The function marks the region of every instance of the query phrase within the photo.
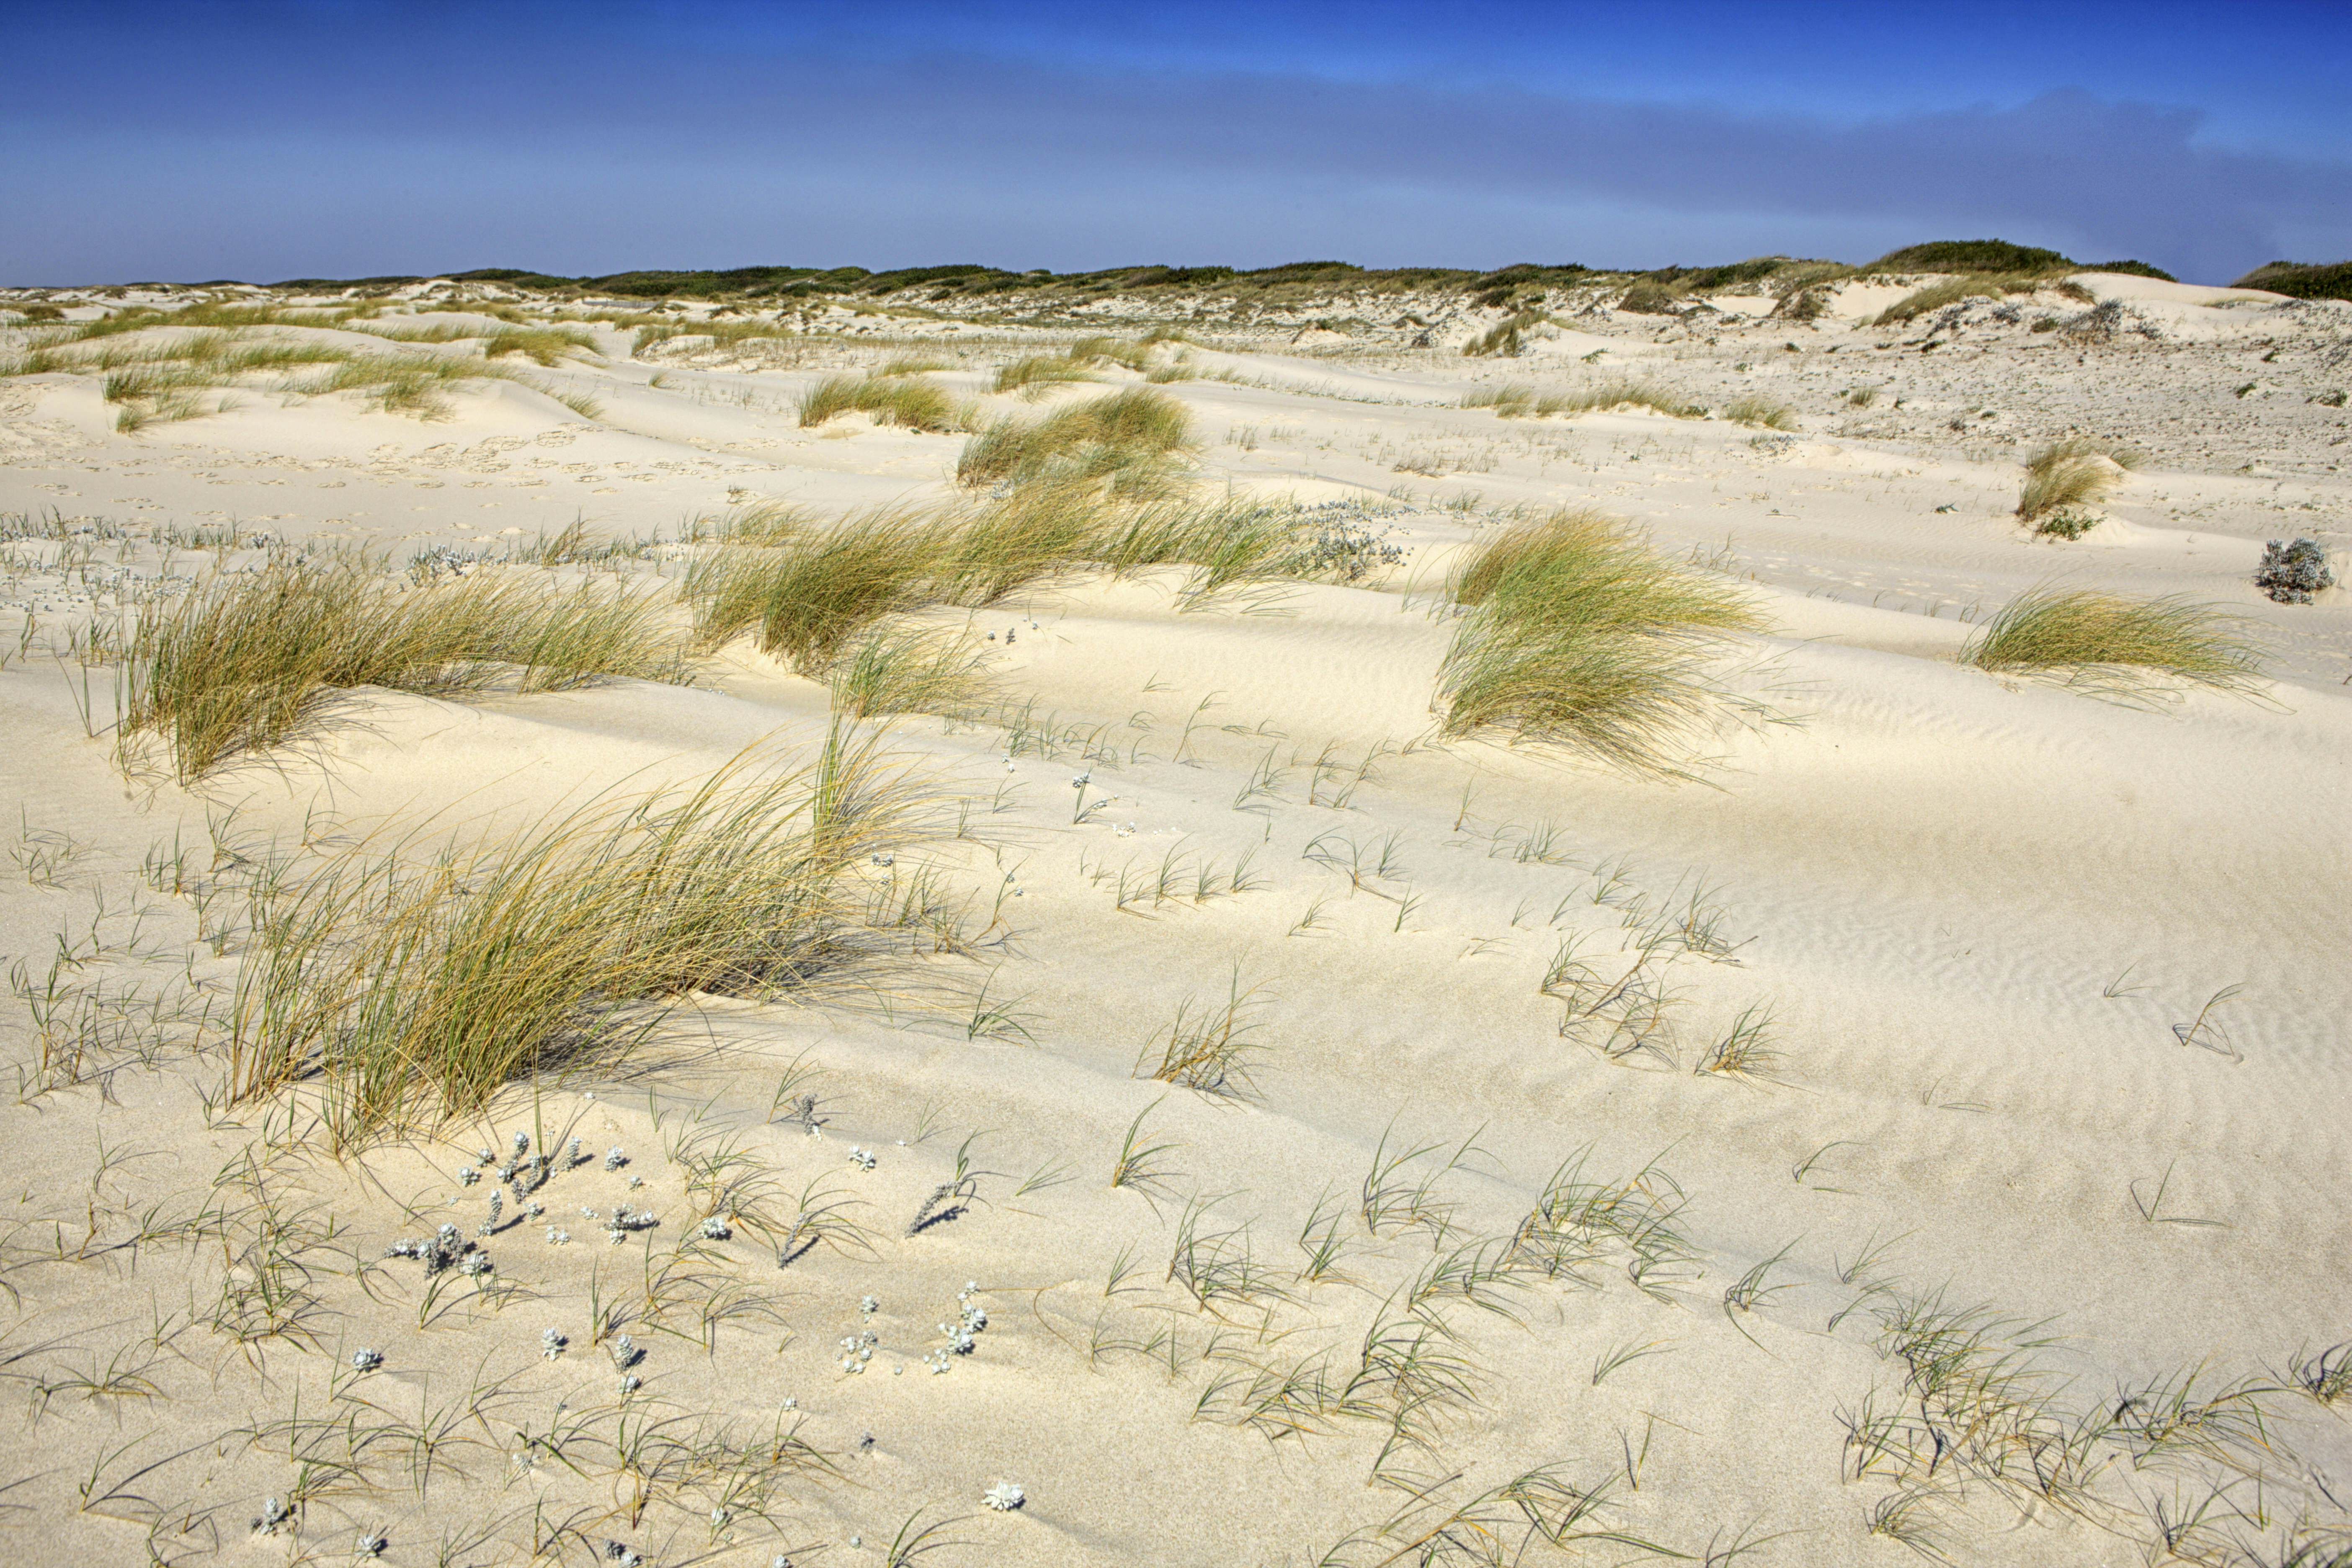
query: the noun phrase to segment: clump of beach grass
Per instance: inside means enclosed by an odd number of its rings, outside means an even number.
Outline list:
[[[1190,416],[1181,403],[1148,386],[1138,386],[1065,407],[1037,420],[1001,419],[970,438],[959,461],[956,479],[967,487],[1102,479],[1117,493],[1142,496],[1167,489],[1173,481],[1176,468],[1196,445]]]
[[[1301,545],[1290,508],[1240,500],[1201,502],[1172,495],[1135,502],[1107,494],[1098,482],[1019,486],[991,500],[930,511],[895,508],[858,513],[824,526],[786,511],[719,523],[720,536],[736,541],[697,559],[684,583],[698,644],[709,649],[751,631],[762,651],[785,659],[803,674],[825,679],[850,642],[884,619],[940,605],[982,609],[1020,591],[1095,571],[1123,574],[1170,564],[1192,567],[1179,601],[1193,607],[1239,586],[1284,575],[1298,565]]]
[[[968,427],[947,392],[934,383],[899,374],[886,374],[863,377],[838,375],[825,377],[803,393],[798,403],[799,424],[803,428],[816,426],[847,412],[870,414],[877,425],[897,426],[921,432],[942,433]]]
[[[2242,694],[2252,691],[2262,678],[2261,648],[2242,616],[2177,595],[2145,600],[2088,589],[2063,589],[2045,585],[2022,592],[2001,609],[1963,651],[1960,661],[1988,670],[2058,674],[2067,684],[2121,694],[2133,693],[2166,678]]]
[[[233,757],[282,743],[315,722],[337,693],[365,686],[436,695],[474,691],[509,682],[524,692],[567,689],[604,677],[684,679],[681,641],[656,599],[594,583],[562,592],[538,574],[479,574],[437,586],[405,586],[351,561],[319,564],[280,559],[260,572],[207,578],[176,599],[149,605],[130,635],[123,657],[122,741],[151,733],[163,739],[180,779],[191,781]]]
[[[1800,428],[1794,411],[1790,406],[1751,395],[1736,399],[1725,405],[1721,412],[1725,419],[1746,426],[1782,431],[1794,431]]]
[[[1034,389],[1041,392],[1057,384],[1099,380],[1084,364],[1063,355],[1039,355],[1022,358],[999,367],[992,381],[992,391],[1003,393]]]
[[[227,1056],[232,1097],[246,1101],[306,1082],[320,1087],[323,1123],[341,1147],[478,1112],[504,1085],[570,1068],[611,1068],[647,1046],[677,1007],[697,994],[760,998],[803,989],[877,952],[877,934],[860,931],[847,879],[854,867],[923,831],[925,790],[904,768],[837,728],[811,765],[779,772],[741,756],[698,785],[594,801],[544,825],[448,843],[429,837],[360,846],[265,880],[254,892],[254,949],[237,984]]]
[[[2013,273],[1980,273],[1948,279],[1918,289],[1881,311],[1871,324],[1880,326],[1898,325],[1932,311],[1971,299],[1999,300],[2005,295],[2030,294],[2039,289],[2053,287],[2055,281],[2048,276]]]
[[[906,624],[879,627],[853,639],[835,659],[826,675],[835,710],[856,719],[917,712],[963,716],[983,709],[990,687],[977,638],[966,628]]]
[[[1499,417],[1511,418],[1613,411],[1623,408],[1642,408],[1680,418],[1702,418],[1706,411],[1664,386],[1646,381],[1615,379],[1570,392],[1541,392],[1515,383],[1465,392],[1458,405],[1466,408],[1491,407]]]
[[[1613,520],[1590,510],[1564,509],[1495,533],[1468,552],[1451,578],[1451,598],[1465,610],[1440,671],[1436,701],[1447,737],[1500,728],[1519,741],[1563,745],[1634,772],[1672,773],[1675,742],[1705,721],[1723,699],[1705,673],[1724,636],[1763,625],[1754,604],[1728,582],[1663,555]]]
[[[2021,489],[2016,513],[2021,521],[2037,522],[2051,514],[2097,503],[2119,485],[2126,473],[2145,460],[2141,453],[2122,444],[2087,437],[2069,437],[2049,444],[2033,454],[2026,463],[2027,477]]]

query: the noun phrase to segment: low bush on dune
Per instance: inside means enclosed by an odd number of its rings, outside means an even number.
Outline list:
[[[863,377],[838,375],[827,377],[812,386],[798,401],[799,426],[813,428],[847,412],[863,412],[871,415],[877,425],[898,426],[922,432],[943,433],[969,427],[949,395],[936,384],[899,374],[886,374]]]
[[[2088,437],[2070,437],[2052,443],[2034,453],[2025,464],[2027,474],[2015,511],[2021,522],[2039,523],[2056,514],[2097,503],[2120,485],[2126,472],[2145,460],[2142,454],[2124,445]]]
[[[973,437],[966,445],[956,469],[959,482],[968,486],[1104,480],[1118,493],[1139,496],[1166,490],[1174,481],[1178,464],[1197,446],[1184,405],[1160,392],[1139,386],[1067,406],[1036,420],[1001,419]]]
[[[1500,728],[1519,741],[1559,744],[1635,771],[1671,773],[1677,742],[1706,721],[1723,696],[1705,677],[1726,633],[1759,628],[1763,621],[1750,601],[1727,581],[1663,556],[1612,520],[1587,510],[1563,510],[1494,534],[1472,550],[1452,575],[1450,595],[1465,612],[1439,674],[1436,705],[1449,737]]]
[[[2335,585],[2335,577],[2322,545],[2315,540],[2301,536],[2290,543],[2278,540],[2268,541],[2252,582],[2273,602],[2284,604],[2310,604],[2316,594]]]
[[[2059,674],[2070,684],[2119,693],[2131,693],[2164,678],[2238,692],[2249,691],[2262,676],[2261,651],[2242,617],[2174,595],[2147,601],[2098,591],[2037,587],[2020,595],[1990,621],[1962,653],[1961,662],[1991,671],[2021,671]]]
[[[875,853],[922,832],[927,797],[907,773],[837,731],[811,766],[775,773],[740,758],[698,787],[599,802],[533,828],[458,843],[364,845],[263,881],[254,891],[254,945],[238,980],[229,1046],[229,1085],[240,1101],[307,1082],[319,1087],[323,1122],[344,1148],[479,1111],[503,1086],[555,1071],[613,1068],[643,1047],[678,1005],[696,994],[765,997],[803,989],[873,956],[883,944],[858,921],[848,877]]]
[[[594,584],[562,592],[537,574],[478,575],[438,586],[405,587],[352,563],[321,564],[280,561],[257,573],[213,578],[145,611],[125,642],[122,733],[125,743],[150,733],[164,742],[178,777],[191,781],[232,758],[284,742],[314,723],[337,693],[364,686],[429,694],[455,694],[509,684],[524,691],[562,689],[613,675],[669,681],[683,679],[683,646],[657,600]]]

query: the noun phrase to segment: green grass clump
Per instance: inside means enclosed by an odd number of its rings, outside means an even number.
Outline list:
[[[2140,689],[2155,678],[2168,678],[2241,693],[2251,690],[2262,676],[2261,649],[2242,617],[2175,595],[2147,601],[2092,590],[2063,590],[2044,585],[2021,593],[1984,626],[1961,655],[1961,662],[1991,671],[2063,672],[2067,683],[2125,695]]]
[[[812,766],[764,774],[741,758],[698,787],[596,802],[543,826],[448,844],[365,845],[268,881],[254,893],[256,942],[237,984],[228,1055],[232,1095],[247,1101],[305,1082],[319,1085],[324,1124],[342,1148],[428,1129],[482,1110],[504,1086],[570,1069],[614,1067],[653,1041],[670,1014],[698,994],[761,998],[805,989],[875,956],[881,944],[859,924],[849,888],[855,867],[921,830],[924,796],[905,773],[837,731]]]
[[[2055,441],[2037,451],[2026,463],[2027,477],[2021,489],[2016,514],[2023,522],[2036,522],[2053,514],[2095,504],[2119,486],[2126,471],[2141,464],[2144,455],[2122,444],[2086,437],[2071,437]]]
[[[1041,391],[1056,384],[1098,380],[1081,363],[1062,355],[1027,356],[999,367],[992,381],[992,390],[999,394],[1034,388]]]
[[[1794,431],[1801,428],[1792,407],[1753,395],[1737,399],[1725,405],[1721,413],[1724,418],[1741,425],[1783,431]]]
[[[1166,489],[1173,481],[1177,466],[1195,446],[1190,416],[1181,403],[1147,386],[1134,386],[1109,395],[1066,406],[1035,421],[1006,419],[993,423],[968,441],[958,463],[957,479],[966,486],[1104,480],[1118,493],[1140,496]]]
[[[1179,601],[1192,608],[1234,589],[1297,571],[1301,544],[1290,508],[1243,500],[1200,503],[1172,495],[1136,501],[1109,496],[1098,483],[1021,486],[989,502],[926,513],[894,509],[856,514],[827,526],[785,513],[774,529],[749,525],[689,567],[685,584],[698,645],[710,649],[749,632],[761,649],[812,678],[832,680],[859,638],[887,619],[943,604],[982,609],[1016,592],[1093,572],[1125,574],[1170,564],[1192,567]]]
[[[682,649],[656,600],[594,584],[559,593],[538,576],[480,574],[442,586],[407,587],[353,563],[314,564],[279,560],[260,572],[209,579],[142,616],[125,649],[124,742],[150,733],[164,742],[178,778],[188,782],[236,756],[281,743],[313,725],[339,693],[365,687],[452,695],[509,683],[524,691],[567,689],[607,675],[673,681],[683,678]]]
[[[530,326],[505,328],[482,335],[484,358],[492,359],[509,354],[521,354],[543,367],[556,367],[569,353],[595,352],[595,340],[592,334],[577,327]]]
[[[923,432],[942,433],[966,427],[949,395],[934,383],[889,374],[863,377],[838,375],[824,378],[802,395],[797,407],[801,427],[817,426],[846,412],[863,412],[871,415],[877,425],[892,425]]]
[[[1916,289],[1885,309],[1871,323],[1879,326],[1895,325],[1969,299],[1997,300],[2007,294],[2030,294],[2037,289],[2051,286],[2052,279],[2040,274],[1976,273],[1940,281]]]
[[[1463,353],[1467,357],[1517,357],[1523,352],[1525,332],[1549,321],[1549,315],[1540,310],[1524,310],[1516,312],[1492,328],[1465,343]]]
[[[916,712],[962,716],[983,710],[989,688],[983,651],[969,630],[904,624],[878,628],[853,639],[825,674],[835,711],[858,719]]]
[[[1749,600],[1727,582],[1663,556],[1613,521],[1586,510],[1563,510],[1492,535],[1472,551],[1452,574],[1451,597],[1466,609],[1440,671],[1436,702],[1448,737],[1500,728],[1517,740],[1564,745],[1633,771],[1672,773],[1675,745],[1715,710],[1719,695],[1705,679],[1705,669],[1724,634],[1759,627],[1762,619]]]
[[[1491,407],[1499,417],[1509,418],[1614,411],[1624,407],[1643,408],[1680,418],[1703,418],[1706,409],[1654,383],[1630,380],[1613,380],[1573,392],[1539,393],[1528,386],[1507,384],[1493,388],[1476,388],[1464,395],[1459,405],[1465,408]]]

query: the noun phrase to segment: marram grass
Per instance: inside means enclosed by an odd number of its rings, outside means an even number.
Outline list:
[[[801,989],[875,956],[882,944],[859,922],[850,873],[877,851],[925,832],[927,795],[905,770],[837,728],[809,767],[773,773],[740,757],[698,786],[599,800],[543,826],[455,843],[365,844],[259,880],[253,894],[254,947],[238,980],[229,1054],[229,1085],[239,1100],[316,1084],[326,1125],[343,1147],[479,1111],[504,1085],[572,1068],[614,1068],[647,1044],[679,1003],[698,994],[761,997]]]
[[[2060,439],[2038,450],[2026,463],[2027,477],[2021,487],[2016,514],[2022,521],[2034,522],[2053,512],[2098,502],[2120,485],[2126,473],[2144,460],[2140,453],[2121,444],[2082,436]]]
[[[1465,610],[1441,668],[1436,699],[1444,733],[1457,737],[1498,729],[1517,741],[1560,745],[1635,772],[1673,773],[1677,747],[1719,708],[1723,696],[1706,677],[1724,635],[1759,627],[1763,620],[1748,597],[1725,580],[1662,555],[1608,517],[1580,510],[1562,510],[1496,532],[1471,551],[1453,574],[1450,596]]]
[[[2059,675],[2069,684],[2126,694],[2168,679],[2243,694],[2262,679],[2261,649],[2243,617],[2176,595],[2149,600],[2090,590],[2042,586],[2022,592],[1992,618],[1964,650],[1961,661],[1991,671],[2021,671]]]
[[[1148,386],[1137,386],[1062,408],[1037,420],[1000,419],[967,441],[957,468],[958,481],[970,487],[1101,479],[1121,494],[1141,496],[1165,490],[1174,483],[1179,465],[1196,446],[1189,414],[1180,402]]]
[[[949,395],[936,384],[893,374],[863,377],[835,375],[820,380],[800,397],[797,413],[802,428],[816,426],[844,414],[859,411],[871,415],[877,425],[896,426],[924,432],[947,432],[968,427],[966,422]]]
[[[606,675],[672,680],[683,678],[682,646],[660,601],[595,583],[563,592],[538,574],[478,574],[442,586],[407,587],[356,564],[278,561],[258,573],[208,578],[177,598],[151,604],[130,636],[124,658],[125,701],[121,734],[126,744],[147,733],[161,738],[182,781],[193,780],[232,758],[282,743],[314,723],[339,692],[363,686],[426,693],[475,691],[509,679],[525,691],[564,689]]]
[[[698,645],[711,649],[751,632],[761,648],[812,678],[834,679],[834,665],[856,639],[887,618],[937,605],[983,608],[1010,595],[1093,572],[1125,574],[1162,566],[1192,567],[1179,601],[1191,608],[1239,587],[1284,575],[1301,549],[1288,508],[1248,501],[1198,502],[1174,495],[1133,501],[1107,494],[1099,482],[1022,485],[992,500],[925,512],[898,508],[858,513],[825,526],[795,518],[773,532],[744,531],[752,542],[729,543],[698,558],[685,579]]]

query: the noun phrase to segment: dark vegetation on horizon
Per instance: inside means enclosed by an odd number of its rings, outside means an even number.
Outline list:
[[[2305,299],[2352,300],[2352,261],[2326,264],[2298,263],[2282,260],[2264,264],[2234,281],[2233,287],[2259,289]]]
[[[441,278],[576,296],[591,294],[630,298],[775,300],[824,297],[899,298],[928,302],[1045,291],[1060,300],[1164,289],[1278,297],[1305,289],[1381,293],[1439,289],[1471,293],[1482,306],[1506,307],[1549,288],[1621,280],[1661,295],[1684,296],[1744,283],[1760,283],[1784,295],[1845,277],[1931,273],[1990,273],[2054,276],[2079,271],[2120,271],[2169,279],[2171,275],[2139,260],[2078,263],[2056,251],[1995,239],[1933,241],[1900,248],[1863,266],[1775,255],[1705,267],[1608,269],[1574,263],[1518,263],[1486,271],[1444,268],[1368,268],[1339,260],[1309,260],[1261,268],[1147,264],[1065,274],[1039,268],[1021,272],[972,262],[872,271],[859,267],[761,266],[714,270],[635,270],[607,275],[570,277],[507,267],[429,275],[389,275],[358,279],[299,278],[268,285],[278,289],[379,291]],[[2279,263],[2260,270],[2341,275],[2346,268],[2312,268]],[[216,279],[205,286],[229,286],[235,280]]]

